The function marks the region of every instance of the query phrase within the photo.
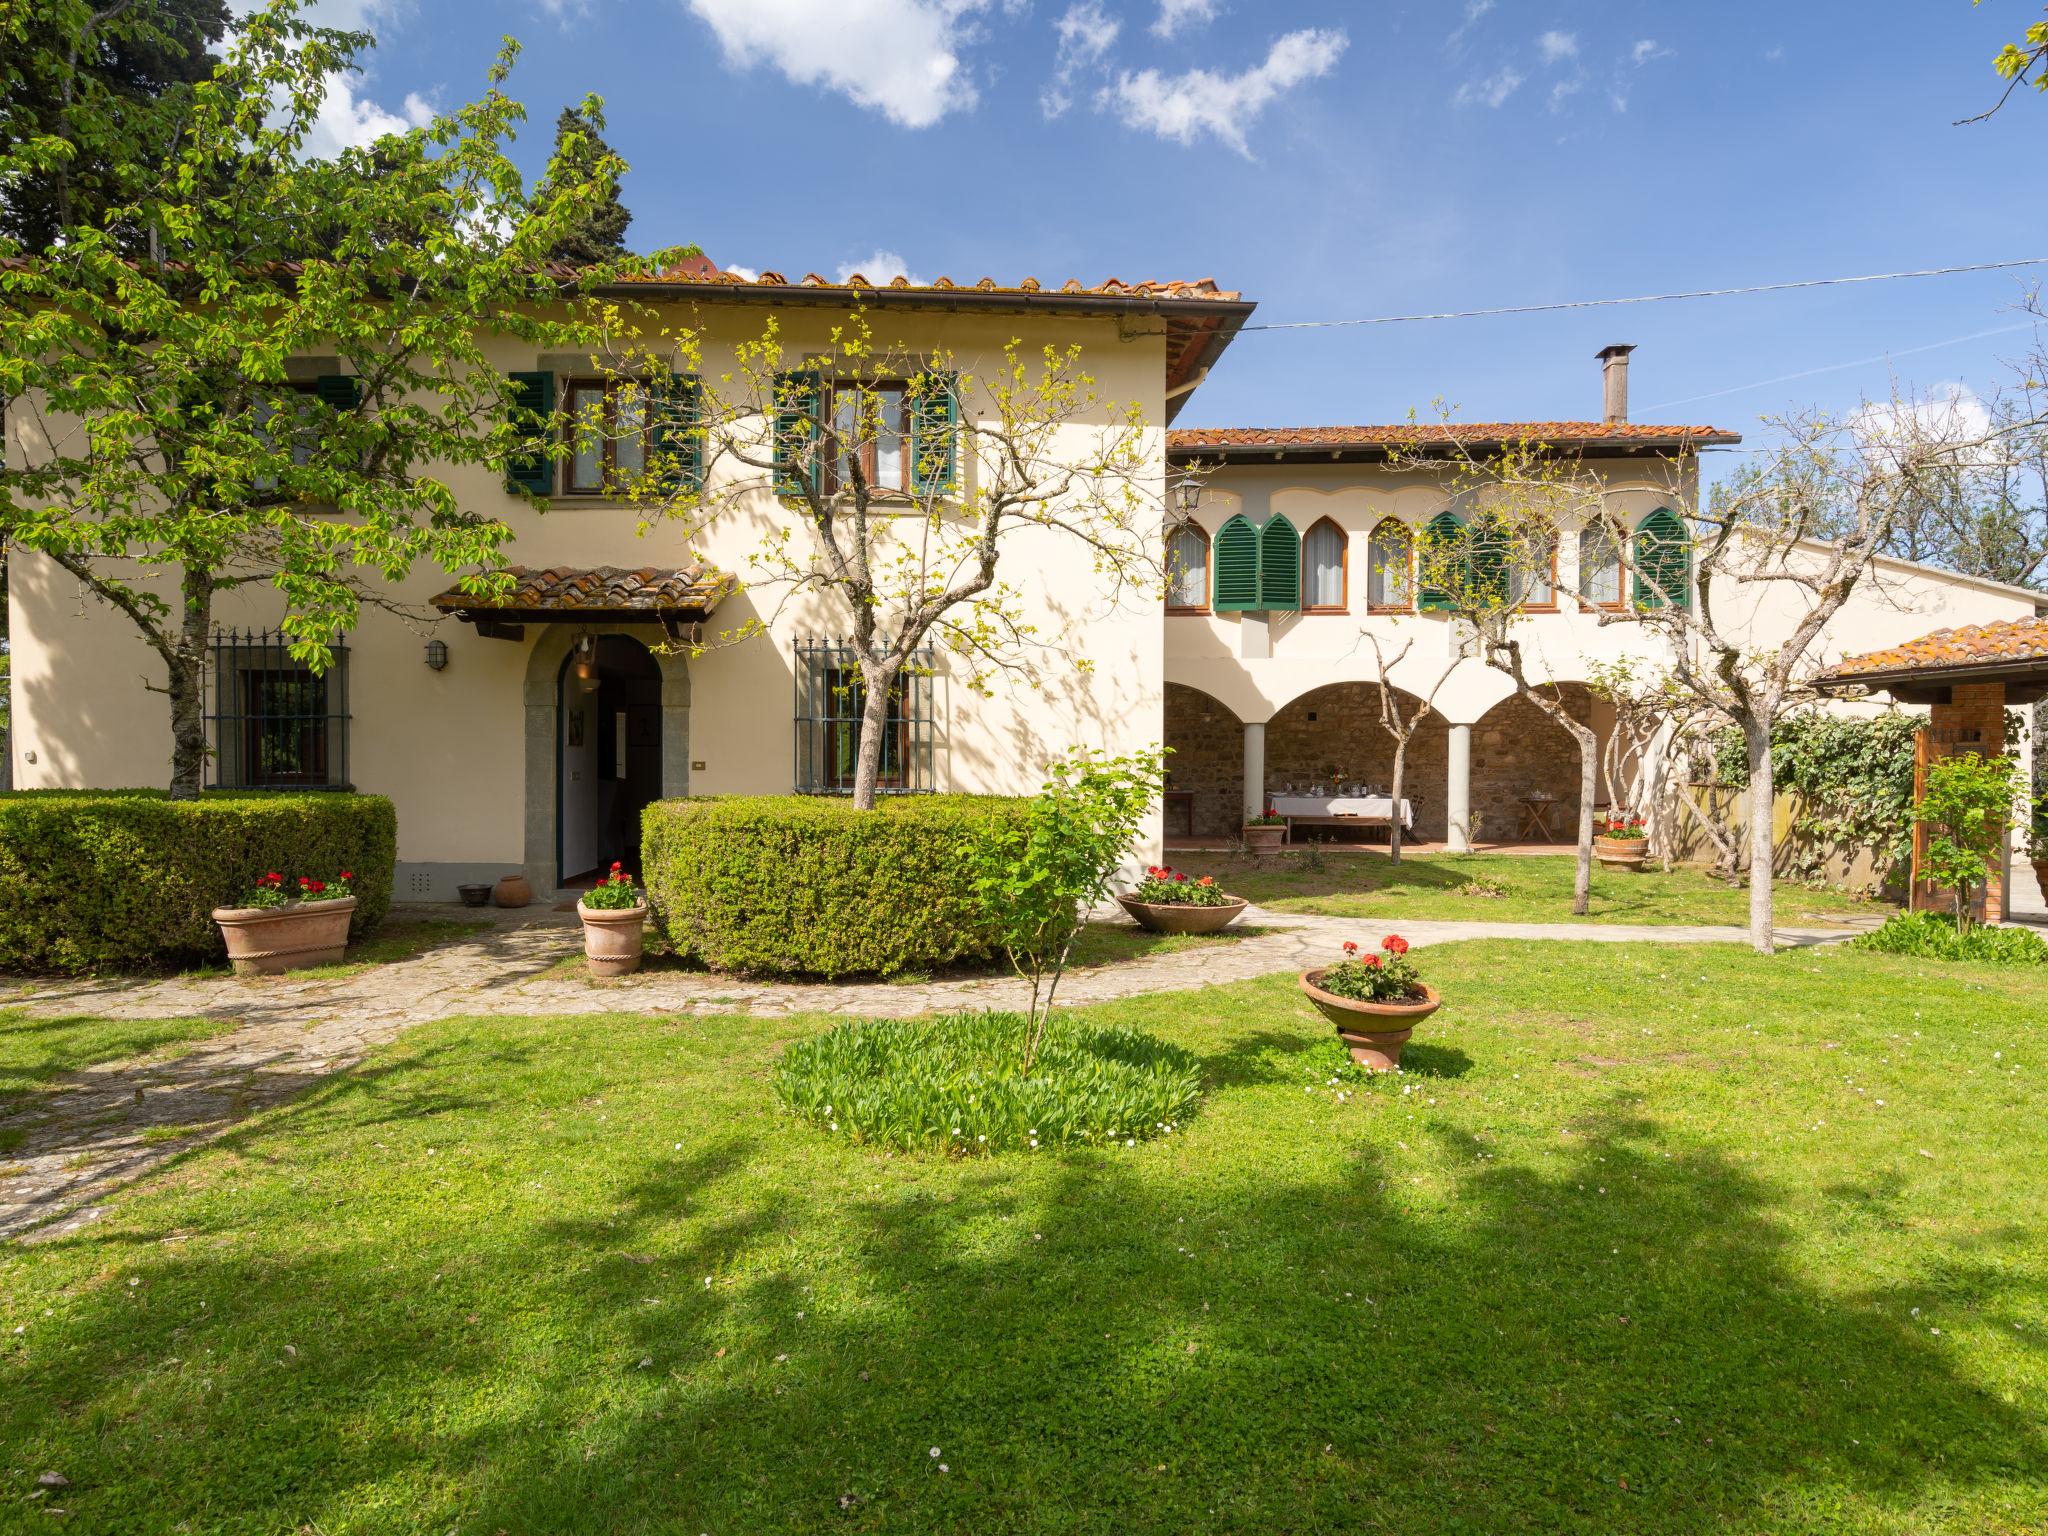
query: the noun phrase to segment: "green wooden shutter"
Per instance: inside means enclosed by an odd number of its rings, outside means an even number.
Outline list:
[[[1284,515],[1274,515],[1259,532],[1259,607],[1272,611],[1299,611],[1301,604],[1301,571],[1302,543],[1299,534]]]
[[[1503,602],[1507,596],[1509,543],[1506,533],[1493,521],[1483,518],[1471,531],[1466,560],[1467,581],[1471,598],[1492,603]]]
[[[334,410],[344,412],[353,411],[361,404],[362,392],[360,379],[352,375],[334,373],[319,376],[315,381],[315,391],[317,398]]]
[[[822,408],[823,380],[817,371],[786,371],[775,375],[773,464],[773,489],[778,496],[803,497],[807,487],[818,487],[823,467],[818,442],[820,434],[818,418]]]
[[[1220,528],[1213,541],[1213,610],[1219,612],[1255,611],[1261,607],[1259,587],[1259,538],[1257,530],[1241,515],[1234,515]]]
[[[1641,521],[1635,533],[1634,601],[1639,609],[1657,609],[1670,601],[1683,610],[1690,607],[1690,562],[1689,539],[1682,521],[1669,510],[1660,508]]]
[[[696,375],[669,373],[653,381],[650,423],[650,446],[655,456],[660,486],[667,491],[701,487],[704,473],[704,435],[697,421],[702,384]]]
[[[1422,551],[1418,562],[1425,566],[1441,559],[1441,549],[1461,537],[1464,523],[1454,514],[1445,510],[1424,526]],[[1418,606],[1423,611],[1448,611],[1454,607],[1453,595],[1443,589],[1425,584],[1420,588]]]
[[[555,377],[552,372],[513,372],[509,377],[516,413],[525,413],[525,420],[515,413],[514,426],[539,446],[546,443],[552,431],[551,420],[555,410]],[[545,496],[551,491],[553,461],[543,445],[539,450],[510,458],[506,466],[507,490]]]
[[[958,436],[959,410],[957,373],[928,371],[912,382],[911,415],[911,492],[919,497],[930,493],[946,496],[956,494],[958,482]]]

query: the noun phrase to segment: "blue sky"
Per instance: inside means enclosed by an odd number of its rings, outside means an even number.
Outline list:
[[[2027,92],[1986,125],[1950,126],[1995,96],[1990,56],[2039,12],[2028,0],[1890,0],[1868,4],[1336,3],[1158,0],[321,0],[322,18],[371,26],[382,42],[335,120],[343,133],[474,95],[501,33],[528,46],[512,87],[534,114],[529,147],[538,165],[556,109],[591,89],[607,97],[611,142],[635,167],[625,188],[638,246],[694,239],[721,265],[885,276],[891,256],[921,280],[1211,277],[1260,301],[1259,321],[1343,318],[1623,295],[2048,255],[2038,177],[2048,158],[2048,103]],[[1394,421],[1442,396],[1468,419],[1580,417],[1598,412],[1597,347],[1633,341],[1635,417],[1755,429],[1760,414],[1803,404],[1845,411],[1866,394],[1989,386],[2029,339],[2015,332],[2023,272],[1556,315],[1243,336],[1189,406],[1183,425]]]

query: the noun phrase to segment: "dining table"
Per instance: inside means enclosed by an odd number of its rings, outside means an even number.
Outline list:
[[[1395,802],[1386,794],[1302,794],[1282,793],[1268,796],[1273,812],[1288,819],[1290,830],[1296,822],[1323,824],[1359,823],[1390,827],[1395,815]],[[1404,796],[1399,805],[1400,824],[1407,830],[1413,830],[1413,811],[1410,803]]]

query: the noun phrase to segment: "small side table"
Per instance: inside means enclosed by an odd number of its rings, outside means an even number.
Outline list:
[[[1560,803],[1557,796],[1545,794],[1533,794],[1522,798],[1522,814],[1518,836],[1545,843],[1556,842],[1548,821],[1549,814]]]

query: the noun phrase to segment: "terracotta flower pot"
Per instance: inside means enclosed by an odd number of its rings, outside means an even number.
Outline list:
[[[1284,824],[1274,825],[1248,825],[1243,826],[1243,837],[1247,848],[1254,852],[1272,851],[1283,847],[1288,829]]]
[[[339,962],[344,957],[349,927],[358,901],[353,896],[315,902],[292,902],[276,907],[215,908],[210,915],[222,931],[230,960],[237,974],[276,974],[291,970]]]
[[[1647,838],[1619,839],[1600,836],[1594,839],[1594,854],[1603,865],[1615,868],[1640,869],[1644,863],[1647,851]]]
[[[2048,898],[2048,858],[2033,858],[2031,862],[2037,883],[2044,896]]]
[[[586,957],[592,975],[608,977],[624,976],[641,968],[643,956],[644,925],[649,910],[644,898],[633,908],[612,910],[591,908],[579,901],[578,912],[582,922]]]
[[[1324,1016],[1332,1021],[1356,1063],[1378,1072],[1395,1071],[1414,1025],[1435,1012],[1442,1005],[1439,993],[1424,983],[1422,997],[1404,1001],[1373,1002],[1348,999],[1323,991],[1318,983],[1325,971],[1321,969],[1300,973],[1299,986]]]
[[[1227,904],[1206,906],[1187,903],[1148,903],[1118,894],[1117,901],[1139,926],[1151,932],[1169,934],[1210,934],[1224,929],[1246,910],[1249,903],[1241,898],[1231,898]]]
[[[492,888],[492,903],[501,908],[521,908],[530,904],[533,898],[532,887],[522,874],[512,873],[500,878]]]

